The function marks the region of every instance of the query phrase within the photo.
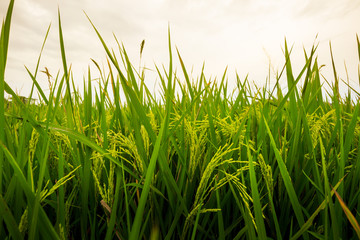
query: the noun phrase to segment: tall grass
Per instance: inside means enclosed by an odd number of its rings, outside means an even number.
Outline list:
[[[109,47],[94,24],[90,21],[103,46],[108,58],[108,71],[97,67],[98,85],[93,85],[94,73],[89,70],[85,79],[83,92],[78,92],[67,61],[59,11],[59,40],[64,72],[54,77],[50,93],[47,97],[36,80],[41,53],[34,73],[27,69],[34,88],[40,95],[40,104],[24,103],[7,84],[4,77],[13,0],[1,30],[0,59],[0,137],[0,239],[248,239],[352,239],[360,236],[359,222],[360,218],[360,158],[359,147],[360,133],[358,92],[350,91],[344,98],[339,95],[339,80],[333,58],[334,83],[330,92],[323,92],[315,46],[305,54],[305,64],[297,75],[293,73],[288,46],[285,41],[285,65],[273,89],[263,88],[254,90],[249,81],[236,78],[237,88],[230,92],[226,79],[226,70],[219,83],[209,81],[202,72],[196,81],[190,77],[178,49],[176,53],[184,76],[175,75],[169,30],[169,66],[157,70],[161,89],[159,96],[151,93],[145,83],[144,72],[138,72],[132,64],[124,47],[118,41],[117,50]],[[279,80],[283,74],[287,76],[287,92],[282,91]],[[5,91],[12,96],[13,102],[6,102],[3,96]],[[360,44],[357,40],[360,60]],[[46,41],[49,27],[42,48]]]

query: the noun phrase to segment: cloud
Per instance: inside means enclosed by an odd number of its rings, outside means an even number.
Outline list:
[[[317,18],[326,18],[327,20],[332,19],[337,19],[341,18],[345,16],[349,13],[356,10],[360,7],[360,1],[348,0],[339,1],[333,0],[322,0],[314,1],[308,0],[306,1],[302,1],[301,7],[297,9],[296,16],[305,18],[303,17],[310,18],[308,17]]]
[[[104,50],[83,11],[87,13],[110,47],[117,48],[113,36],[113,32],[121,42],[123,42],[132,61],[137,64],[139,60],[139,47],[142,40],[146,40],[143,56],[143,61],[149,68],[153,68],[153,63],[166,64],[168,60],[167,35],[167,28],[170,24],[172,43],[178,46],[185,63],[190,69],[193,65],[199,72],[205,60],[207,73],[214,75],[221,75],[225,67],[229,64],[229,73],[234,73],[236,68],[241,77],[249,73],[251,78],[262,82],[267,76],[268,55],[275,67],[281,67],[283,59],[281,48],[286,36],[290,45],[295,44],[294,51],[295,65],[301,65],[303,60],[302,46],[309,47],[314,41],[315,35],[319,33],[318,41],[325,44],[319,48],[318,55],[328,57],[328,40],[334,41],[334,49],[338,49],[338,59],[350,58],[351,65],[357,64],[356,47],[354,37],[357,30],[355,22],[360,22],[360,2],[353,0],[338,1],[334,0],[301,1],[297,0],[238,0],[175,0],[169,1],[161,0],[103,1],[81,0],[76,1],[68,0],[57,1],[39,0],[16,0],[12,23],[7,75],[14,87],[20,82],[13,79],[29,79],[24,70],[24,64],[33,69],[35,65],[46,30],[51,21],[52,27],[45,47],[41,68],[45,66],[53,73],[62,68],[58,36],[58,8],[60,9],[63,33],[68,61],[76,74],[76,80],[81,86],[82,76],[88,65],[92,66],[91,57],[101,63],[106,63]],[[8,2],[0,0],[0,18],[5,16]],[[46,76],[40,77],[40,81],[47,82]]]

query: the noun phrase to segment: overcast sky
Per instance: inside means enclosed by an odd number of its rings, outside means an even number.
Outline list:
[[[351,84],[355,87],[359,86],[357,73],[359,62],[356,43],[356,33],[360,34],[360,1],[356,0],[238,0],[176,0],[118,1],[64,0],[60,1],[40,0],[16,0],[12,19],[6,76],[6,80],[14,90],[23,95],[28,95],[32,82],[25,71],[24,64],[33,72],[48,25],[52,24],[40,66],[40,71],[47,67],[53,76],[62,69],[59,43],[57,13],[59,6],[61,17],[68,65],[72,64],[76,84],[81,87],[83,83],[83,76],[90,65],[94,77],[99,76],[90,58],[94,59],[101,65],[105,64],[105,52],[83,11],[87,13],[110,47],[116,48],[113,33],[124,45],[135,67],[139,67],[139,52],[141,40],[145,39],[142,64],[151,69],[155,69],[155,64],[168,66],[168,47],[167,42],[168,26],[170,24],[174,58],[176,52],[174,46],[178,48],[188,70],[193,69],[192,77],[196,79],[200,74],[203,61],[207,78],[221,77],[227,65],[229,86],[234,86],[235,82],[234,76],[236,71],[242,80],[249,74],[249,79],[260,86],[264,85],[271,66],[271,81],[275,81],[274,76],[284,63],[283,49],[285,36],[289,45],[294,46],[291,58],[295,75],[304,64],[303,46],[309,52],[313,43],[320,43],[317,53],[320,63],[327,65],[321,71],[328,79],[332,80],[330,60],[329,41],[331,41],[336,65],[341,78],[346,79],[344,61],[347,67]],[[0,0],[0,19],[5,17],[8,0]],[[146,74],[146,81],[152,85],[157,78],[150,69]],[[48,88],[46,75],[39,72],[38,79],[44,89]],[[181,69],[177,66],[177,74],[183,79]],[[179,62],[177,58],[173,61],[178,66]]]

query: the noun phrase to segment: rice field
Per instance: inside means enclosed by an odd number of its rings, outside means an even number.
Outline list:
[[[4,80],[13,4],[12,0],[2,27],[0,42],[0,149],[0,239],[294,239],[360,239],[360,149],[359,94],[350,85],[348,95],[340,96],[339,85],[341,81],[333,64],[334,80],[322,80],[316,56],[316,46],[305,53],[305,64],[299,73],[293,73],[287,42],[284,47],[284,66],[274,87],[254,88],[248,79],[231,79],[237,82],[236,89],[229,89],[225,74],[218,82],[209,81],[202,72],[196,80],[188,74],[178,49],[173,50],[169,33],[169,62],[165,68],[157,68],[161,91],[157,94],[151,93],[145,82],[144,72],[138,72],[129,60],[126,50],[120,43],[113,49],[106,44],[96,26],[89,20],[108,57],[108,69],[89,73],[84,78],[84,92],[77,91],[66,57],[59,12],[59,40],[63,64],[61,72],[52,79],[50,94],[45,94],[37,80],[41,51],[35,72],[27,70],[34,89],[28,99],[39,96],[39,103],[22,100]],[[180,61],[182,73],[175,74],[172,61]],[[280,79],[284,75],[288,91],[281,90]],[[13,98],[11,102],[4,98],[5,92]],[[360,61],[360,43],[357,37],[357,43]],[[99,82],[91,81],[100,76]],[[324,90],[324,85],[328,85],[329,91]]]

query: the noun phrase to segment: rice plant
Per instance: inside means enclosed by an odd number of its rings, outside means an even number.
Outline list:
[[[325,92],[320,75],[320,68],[316,56],[316,46],[304,54],[305,64],[297,75],[293,72],[288,47],[285,41],[283,71],[278,75],[274,87],[254,88],[247,79],[236,78],[237,86],[234,90],[228,88],[226,70],[220,82],[210,81],[202,71],[196,81],[188,74],[178,49],[174,59],[169,30],[168,44],[169,64],[162,69],[156,67],[160,81],[160,93],[151,93],[144,80],[145,74],[136,70],[131,62],[125,49],[118,41],[114,49],[109,47],[89,17],[89,29],[93,28],[107,55],[108,70],[89,71],[85,79],[83,92],[77,91],[71,70],[66,60],[66,53],[59,12],[59,41],[62,59],[62,73],[55,76],[47,96],[37,80],[40,53],[35,71],[27,70],[34,89],[28,98],[39,95],[39,103],[24,102],[4,80],[13,4],[12,0],[2,26],[0,42],[0,185],[0,239],[355,239],[360,237],[360,152],[359,94],[352,90],[344,97],[339,94],[339,79],[332,56],[334,81],[327,80],[331,90]],[[180,61],[182,76],[175,73],[172,61]],[[282,75],[286,77],[287,91],[281,90],[280,83]],[[4,99],[4,92],[12,96],[12,102]],[[357,44],[360,60],[360,43],[357,37]],[[101,78],[94,86],[92,79]],[[42,46],[46,43],[49,27]]]

